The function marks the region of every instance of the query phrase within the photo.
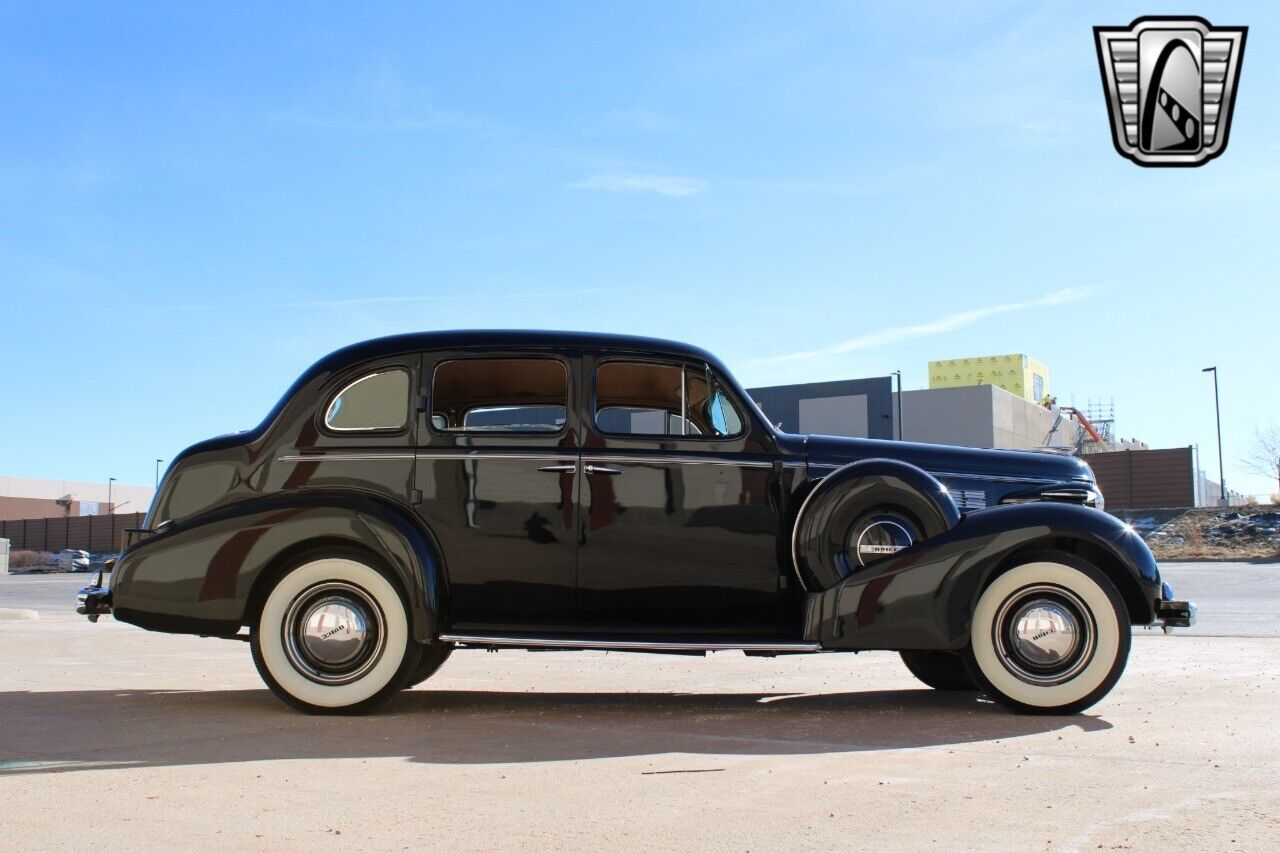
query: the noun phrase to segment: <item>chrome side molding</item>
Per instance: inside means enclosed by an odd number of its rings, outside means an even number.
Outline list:
[[[616,640],[571,637],[536,637],[512,635],[455,633],[447,633],[437,636],[440,641],[466,645],[523,648],[545,648],[591,650],[672,651],[730,651],[734,650],[768,652],[815,652],[823,650],[820,644],[807,642],[733,642],[714,643],[703,642],[691,643],[664,641]]]

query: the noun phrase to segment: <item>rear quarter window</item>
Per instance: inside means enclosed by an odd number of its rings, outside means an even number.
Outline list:
[[[408,422],[409,398],[409,375],[407,371],[396,368],[366,374],[347,384],[332,397],[325,411],[324,424],[327,429],[335,431],[377,431],[403,429]]]

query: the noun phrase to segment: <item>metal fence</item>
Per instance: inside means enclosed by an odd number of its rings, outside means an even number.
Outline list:
[[[62,516],[28,519],[0,520],[0,538],[8,539],[12,550],[56,551],[66,548],[78,549],[98,553],[121,551],[123,531],[127,528],[142,527],[145,513],[135,513],[93,516]]]

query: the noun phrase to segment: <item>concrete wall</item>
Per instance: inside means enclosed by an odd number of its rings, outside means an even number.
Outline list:
[[[903,436],[905,440],[986,448],[1017,449],[1042,449],[1058,417],[1056,413],[993,385],[976,385],[964,387],[908,391],[903,394]],[[1053,436],[1051,447],[1074,448],[1079,432],[1079,426],[1064,416]]]
[[[747,390],[772,422],[781,424],[783,430],[794,433],[813,433],[886,439],[894,438],[892,377],[873,378],[754,388]]]

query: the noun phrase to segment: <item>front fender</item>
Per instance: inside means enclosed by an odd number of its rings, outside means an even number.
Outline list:
[[[338,492],[295,492],[246,500],[187,519],[129,548],[118,561],[110,579],[114,617],[152,630],[222,635],[235,634],[251,617],[249,607],[258,579],[279,560],[317,545],[350,545],[372,551],[398,577],[407,593],[414,639],[425,642],[432,640],[446,617],[446,575],[438,550],[428,531],[394,507],[372,496]]]
[[[1160,596],[1160,577],[1157,564],[1142,539],[1124,523],[1100,511],[1072,504],[1046,502],[999,506],[967,514],[956,527],[851,576],[819,596],[812,613],[819,642],[831,649],[962,649],[967,643],[973,607],[991,577],[1021,552],[1042,548],[1055,548],[1088,554],[1115,583],[1129,607],[1133,624],[1149,624],[1155,617],[1155,602]]]

